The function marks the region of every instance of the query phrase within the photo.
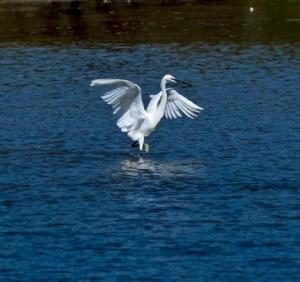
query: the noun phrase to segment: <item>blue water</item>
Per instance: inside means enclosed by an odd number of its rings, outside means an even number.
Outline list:
[[[298,43],[248,44],[222,43],[214,45],[199,42],[190,44],[144,45],[109,44],[52,46],[3,45],[0,51],[0,274],[0,281],[100,281],[290,281],[299,279],[300,261],[300,185],[299,70],[299,47]],[[163,120],[158,128],[147,141],[150,145],[150,153],[140,155],[137,150],[130,147],[131,141],[115,126],[110,108],[100,99],[101,89],[89,89],[91,79],[106,77],[126,78],[140,84],[143,90],[145,103],[149,102],[148,95],[159,91],[159,81],[166,72],[194,84],[190,89],[177,86],[177,90],[205,109],[197,119]]]

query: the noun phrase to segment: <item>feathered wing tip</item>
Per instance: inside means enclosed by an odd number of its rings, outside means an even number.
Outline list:
[[[165,110],[165,116],[167,119],[171,119],[179,117],[183,114],[192,119],[197,116],[198,113],[204,109],[202,108],[197,105],[180,94],[175,90],[173,89],[167,89],[168,94],[168,98],[167,103]]]
[[[92,87],[96,85],[97,84],[96,81],[98,80],[92,80],[90,84],[90,87]]]
[[[91,81],[90,86],[92,87],[96,85],[114,85],[118,86],[118,84],[123,83],[123,84],[127,84],[127,81],[119,79],[96,79]]]

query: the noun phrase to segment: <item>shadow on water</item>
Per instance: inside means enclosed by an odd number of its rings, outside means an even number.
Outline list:
[[[64,3],[55,1],[42,5],[33,4],[29,5],[5,5],[0,3],[0,41],[4,43],[17,42],[41,44],[74,43],[92,43],[119,42],[132,44],[141,43],[167,43],[174,42],[181,43],[205,41],[210,43],[227,42],[267,42],[276,41],[294,42],[299,40],[299,6],[296,1],[286,1],[283,6],[281,1],[274,1],[255,2],[253,13],[249,11],[250,1],[200,1],[190,4],[161,6],[151,5],[127,5],[119,7],[118,5],[100,5],[95,2],[81,2],[77,1]],[[179,25],[181,32],[177,32]]]

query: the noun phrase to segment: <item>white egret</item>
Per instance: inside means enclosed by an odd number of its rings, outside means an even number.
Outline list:
[[[149,136],[153,132],[163,116],[169,119],[180,117],[183,114],[190,118],[194,118],[203,109],[192,102],[180,94],[172,88],[166,88],[166,83],[180,83],[190,85],[189,83],[181,81],[168,74],[163,77],[161,81],[161,91],[155,95],[150,95],[151,100],[146,110],[143,105],[141,88],[136,84],[128,80],[116,79],[96,79],[91,82],[91,86],[102,85],[114,87],[114,89],[108,92],[101,97],[105,102],[113,107],[113,114],[117,116],[117,126],[133,140],[132,147],[137,147],[138,145],[141,152],[144,149],[147,153],[149,149],[149,144],[144,144],[145,137]]]

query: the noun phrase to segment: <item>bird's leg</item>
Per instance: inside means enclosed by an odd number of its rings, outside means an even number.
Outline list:
[[[144,149],[147,154],[149,152],[149,148],[150,148],[149,144],[144,143],[146,144],[144,144]]]
[[[134,141],[131,145],[131,147],[138,147],[139,146],[139,142],[138,141]]]
[[[144,136],[141,136],[138,141],[140,150],[141,152],[143,150],[144,138]]]

